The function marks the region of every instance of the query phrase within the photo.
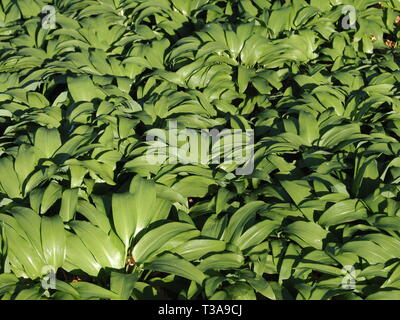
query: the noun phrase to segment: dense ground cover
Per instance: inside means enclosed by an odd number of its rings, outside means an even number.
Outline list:
[[[400,1],[348,0],[275,1],[259,0],[17,0],[0,0],[0,296],[4,299],[301,299],[400,299],[400,209],[399,194],[400,172],[400,63],[398,41],[400,30]],[[254,142],[243,143],[254,152],[254,171],[239,175],[239,163],[213,163],[210,156],[205,163],[150,163],[146,155],[155,143],[146,139],[150,133],[170,133],[169,121],[176,120],[177,128],[254,130]]]

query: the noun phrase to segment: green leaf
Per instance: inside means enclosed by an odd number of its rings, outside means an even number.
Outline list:
[[[34,247],[26,240],[17,233],[14,229],[10,227],[5,227],[5,234],[10,250],[14,257],[10,257],[10,261],[11,265],[19,266],[23,269],[21,270],[25,275],[31,279],[35,279],[41,276],[44,265],[45,267],[45,262],[41,258],[35,251]]]
[[[51,158],[53,155],[61,145],[61,141],[59,131],[55,128],[51,129],[43,128],[44,127],[37,129],[35,136],[35,152],[39,152],[40,157],[47,158]]]
[[[238,69],[238,82],[239,92],[241,93],[245,92],[246,89],[251,78],[254,74],[254,71],[245,67],[241,66],[239,66]]]
[[[387,290],[382,290],[372,294],[367,297],[366,300],[396,300],[396,301],[400,300],[400,290],[398,289],[385,289]]]
[[[173,189],[185,197],[204,197],[208,192],[210,186],[217,183],[213,180],[205,177],[197,176],[189,176],[183,178],[173,185]]]
[[[86,200],[80,199],[78,202],[77,207],[77,211],[86,217],[92,224],[97,226],[102,230],[107,233],[110,231],[111,227],[109,219],[106,214],[96,208],[96,207]]]
[[[269,220],[265,220],[254,225],[244,232],[234,243],[238,245],[241,250],[245,250],[252,247],[257,245],[263,241],[274,231],[279,228],[280,224],[278,222]]]
[[[82,282],[76,282],[71,284],[71,285],[79,294],[82,300],[96,300],[103,299],[120,300],[121,298],[119,295],[111,291],[94,284],[86,282],[80,281]]]
[[[225,188],[220,188],[218,191],[217,197],[216,200],[216,213],[218,214],[224,210],[227,205],[227,202],[235,195]]]
[[[391,256],[384,252],[380,246],[371,241],[359,240],[361,241],[351,241],[344,244],[341,249],[344,252],[351,252],[363,258],[371,264],[384,263],[389,260]]]
[[[40,300],[42,296],[42,291],[40,287],[41,286],[35,286],[35,287],[27,289],[21,290],[15,298],[15,300]]]
[[[245,205],[234,213],[229,222],[222,239],[228,242],[237,243],[237,239],[239,238],[243,231],[244,226],[250,221],[250,219],[254,218],[257,212],[264,206],[264,202],[260,201],[254,201]]]
[[[311,113],[300,111],[299,116],[300,136],[304,139],[305,143],[305,145],[311,146],[313,142],[319,138],[319,128],[317,120],[314,117]]]
[[[226,245],[224,241],[208,239],[195,239],[186,242],[179,246],[175,249],[173,251],[181,256],[186,260],[191,261],[199,259],[205,255],[211,253],[225,251]]]
[[[256,296],[252,287],[249,285],[243,282],[238,282],[225,288],[225,290],[228,294],[231,299],[234,300],[256,300]]]
[[[294,203],[298,205],[308,197],[311,193],[311,189],[307,181],[301,180],[294,181],[286,180],[281,180],[280,182],[282,186],[292,199],[293,199]]]
[[[82,221],[74,221],[69,224],[85,245],[90,251],[102,267],[109,267],[118,269],[123,267],[125,263],[125,255],[122,243],[119,244],[117,241],[112,241],[111,239],[105,232],[93,225],[88,222]]]
[[[359,200],[355,199],[350,199],[348,200],[344,200],[337,203],[332,206],[322,214],[318,221],[319,224],[323,226],[330,226],[350,222],[355,220],[364,219],[368,216],[365,208],[363,204]]]
[[[133,192],[134,196],[134,201],[133,199],[134,207],[133,213],[134,213],[136,217],[136,226],[135,230],[134,235],[136,235],[142,230],[147,227],[156,215],[156,190],[155,185],[153,181],[143,179],[138,176],[135,176],[131,183],[130,188],[130,192]]]
[[[327,237],[328,232],[315,223],[311,222],[300,221],[296,221],[289,225],[285,229],[286,233],[288,233],[289,237],[300,244],[301,246],[308,245],[314,248],[318,249],[322,249],[323,245],[323,240]]]
[[[47,186],[42,198],[42,203],[40,211],[41,215],[42,214],[46,213],[51,206],[59,199],[61,198],[62,192],[62,188],[57,182],[53,181]]]
[[[123,299],[128,300],[131,295],[136,283],[137,279],[137,275],[135,274],[124,274],[117,272],[111,272],[110,283],[110,289],[117,294]]]
[[[56,282],[55,287],[58,292],[63,292],[70,295],[76,299],[78,300],[80,299],[80,295],[78,291],[71,285],[60,280],[56,279]]]
[[[14,274],[8,273],[4,273],[0,274],[0,295],[2,295],[7,292],[13,292],[19,280],[18,279]]]
[[[42,247],[41,230],[41,225],[42,221],[39,215],[32,211],[31,209],[22,207],[14,207],[11,211],[15,219],[22,228],[26,235],[28,236],[29,240],[36,250],[34,251],[44,259]]]
[[[136,224],[137,219],[135,207],[135,197],[130,192],[118,194],[118,193],[113,194],[112,199],[112,208],[114,224],[116,231],[118,235],[124,243],[126,249],[130,244],[131,238],[135,231],[137,222]]]
[[[196,230],[191,224],[176,222],[171,222],[164,225],[151,230],[144,235],[133,248],[132,255],[134,259],[137,263],[142,263],[149,259],[159,248],[167,243],[180,234]]]
[[[101,265],[97,262],[92,254],[89,250],[80,239],[79,237],[69,232],[67,236],[66,247],[66,260],[63,268],[68,271],[76,269],[80,269],[88,274],[96,277],[101,268]]]
[[[299,257],[299,253],[297,249],[295,244],[291,243],[289,243],[285,252],[285,254],[282,260],[279,271],[279,283],[282,283],[282,281],[290,278],[292,274],[293,266],[298,258]]]
[[[13,166],[13,162],[10,157],[4,157],[0,159],[0,183],[1,187],[7,194],[11,198],[21,198],[20,187],[18,180],[18,177],[15,171]]]
[[[205,278],[205,276],[202,271],[201,271],[189,262],[179,257],[172,254],[167,253],[153,259],[151,262],[144,264],[144,268],[147,269],[172,274],[183,277],[187,279],[195,281],[199,284],[201,284]]]
[[[234,253],[223,253],[219,254],[214,254],[204,259],[198,266],[199,269],[204,272],[208,270],[223,270],[236,269],[241,267],[244,261],[244,259],[242,255]]]
[[[96,98],[101,99],[105,97],[105,94],[98,88],[94,84],[90,77],[86,75],[81,75],[75,78],[69,77],[67,78],[68,88],[71,95],[75,102],[83,101],[87,101],[89,102]]]
[[[48,265],[52,267],[56,270],[63,265],[65,259],[66,253],[66,235],[64,230],[64,226],[62,220],[59,216],[47,217],[43,216],[41,223],[41,235],[42,245],[44,257]]]
[[[62,196],[60,212],[60,216],[63,220],[65,222],[72,220],[75,214],[78,202],[78,195],[79,189],[75,188],[76,189],[68,189],[63,192]]]

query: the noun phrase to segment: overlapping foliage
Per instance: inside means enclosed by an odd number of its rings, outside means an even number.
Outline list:
[[[400,116],[399,1],[351,0],[272,1],[262,0],[0,0],[0,118],[0,296],[4,299],[306,299],[400,299],[400,209],[399,194],[400,172]],[[146,160],[146,133],[153,129],[167,130],[167,120],[176,120],[180,128],[209,129],[214,128],[255,129],[255,168],[251,175],[235,175],[235,166],[223,164],[149,164]],[[42,28],[42,7],[50,4],[56,8],[56,28]],[[356,28],[343,28],[343,6],[352,5],[356,11]],[[55,289],[45,290],[41,282],[50,267],[58,271]],[[345,267],[352,266],[355,287],[342,287]]]

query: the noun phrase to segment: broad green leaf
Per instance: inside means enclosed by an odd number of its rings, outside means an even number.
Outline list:
[[[322,249],[323,245],[323,241],[324,241],[328,233],[329,232],[325,230],[317,224],[312,222],[301,221],[297,221],[292,223],[285,228],[285,232],[289,235],[290,238],[297,242],[300,240],[299,244],[302,246],[307,245],[317,249]]]
[[[61,140],[59,132],[56,128],[51,129],[43,128],[44,127],[37,129],[35,136],[35,152],[38,152],[41,157],[47,158],[51,158],[56,151],[61,145]]]
[[[67,222],[74,218],[78,202],[78,195],[79,189],[75,188],[76,189],[68,189],[63,192],[62,196],[60,212],[60,217],[64,220],[62,221]]]
[[[263,241],[274,231],[279,228],[280,224],[277,222],[269,220],[265,220],[254,225],[245,231],[234,243],[237,244],[240,249],[243,250],[250,248],[257,245]]]
[[[51,206],[59,199],[61,198],[62,194],[62,188],[57,182],[53,181],[47,186],[47,187],[44,192],[42,199],[42,203],[40,211],[41,215],[42,214],[46,213]]]
[[[22,228],[27,236],[28,236],[29,240],[36,250],[34,251],[44,259],[42,248],[41,227],[42,222],[40,216],[28,208],[20,207],[14,207],[11,211],[15,219]]]
[[[80,269],[88,274],[96,277],[102,266],[97,262],[92,254],[89,250],[80,239],[79,237],[71,233],[68,233],[66,243],[66,260],[63,268],[68,271],[76,269]]]
[[[319,130],[318,123],[312,114],[307,112],[302,112],[302,110],[299,114],[299,119],[300,135],[304,140],[306,145],[311,146],[315,140],[319,139]]]
[[[137,279],[137,275],[135,274],[124,274],[117,272],[111,272],[110,283],[110,289],[117,294],[123,299],[127,300],[131,295],[136,283]]]
[[[218,214],[224,210],[227,205],[228,200],[229,200],[235,195],[225,188],[220,188],[217,195],[216,202],[216,213]]]
[[[135,231],[138,217],[136,216],[135,203],[135,198],[133,194],[128,192],[124,193],[117,193],[113,194],[112,199],[112,209],[114,224],[117,233],[123,242],[126,248],[128,248],[130,244],[131,238]]]
[[[69,77],[67,78],[68,88],[71,95],[75,102],[84,101],[91,101],[96,98],[101,99],[105,97],[104,93],[100,89],[95,86],[89,76],[85,75],[81,75],[75,78]]]
[[[4,273],[0,274],[0,295],[10,291],[14,291],[15,287],[19,280],[18,279],[14,274],[10,273]]]
[[[153,181],[143,179],[137,176],[132,180],[130,187],[130,191],[134,193],[134,210],[133,212],[136,216],[136,226],[134,235],[136,235],[142,230],[147,227],[152,220],[156,213],[156,189]]]
[[[282,186],[289,195],[297,205],[301,202],[305,200],[310,194],[311,193],[311,189],[307,181],[300,180],[296,181],[285,180],[281,180],[280,182]]]
[[[57,279],[56,280],[55,286],[58,292],[63,292],[70,295],[76,299],[79,300],[80,298],[79,292],[71,285],[67,283]]]
[[[62,219],[58,216],[49,217],[43,216],[41,223],[41,237],[44,257],[48,265],[52,267],[56,270],[63,265],[65,259],[66,253],[66,236]]]
[[[192,231],[196,230],[191,224],[176,222],[171,222],[151,230],[146,233],[138,242],[134,247],[132,251],[132,255],[134,259],[138,263],[142,263],[147,261],[158,248],[164,245],[175,237],[183,233]]]
[[[367,300],[394,300],[398,301],[400,298],[400,290],[398,289],[386,289],[379,291],[370,295],[365,299]]]
[[[245,226],[250,220],[255,217],[256,213],[264,206],[264,202],[260,201],[254,201],[245,205],[234,213],[230,220],[228,225],[225,231],[223,238],[224,241],[235,243],[242,233]]]
[[[32,288],[21,290],[15,298],[15,300],[40,300],[42,296],[42,292],[40,286],[37,285]]]
[[[45,262],[41,258],[35,251],[34,247],[26,240],[19,235],[17,233],[14,229],[10,227],[5,227],[5,234],[8,242],[9,248],[15,258],[10,258],[10,262],[13,266],[14,263],[17,267],[19,265],[23,268],[22,270],[30,279],[35,279],[41,276],[44,265],[45,267]]]
[[[225,250],[226,246],[225,241],[206,239],[195,239],[184,243],[176,248],[174,252],[178,254],[188,261],[191,261],[199,259],[205,255],[216,252],[220,252]]]
[[[379,263],[384,263],[390,259],[391,259],[391,256],[384,252],[380,246],[371,241],[359,240],[361,241],[351,241],[344,244],[341,249],[344,252],[351,252],[363,258],[367,261],[372,264]]]
[[[17,175],[14,169],[13,160],[9,157],[0,158],[0,185],[2,188],[10,198],[20,198],[21,196],[20,190],[20,186]]]
[[[201,284],[205,278],[205,276],[202,271],[201,271],[192,264],[184,259],[179,257],[172,254],[167,253],[153,259],[151,262],[144,264],[144,268],[161,272],[164,272],[177,275],[197,282],[197,283]]]
[[[117,294],[100,286],[96,285],[92,283],[86,282],[80,281],[82,282],[76,282],[71,284],[72,287],[78,292],[81,299],[86,300],[98,300],[102,299],[119,300],[122,298]]]
[[[335,204],[326,210],[319,219],[318,223],[323,226],[330,226],[344,223],[354,221],[354,220],[365,219],[367,216],[366,210],[363,204],[359,200],[355,199],[350,199],[348,200],[344,200]]]
[[[107,233],[109,232],[111,228],[109,219],[106,215],[106,214],[96,208],[96,207],[86,200],[80,199],[77,203],[77,211],[87,218],[92,224],[97,226],[102,230]]]
[[[234,300],[256,300],[256,296],[252,287],[249,285],[243,282],[238,282],[225,288],[225,290],[228,294],[231,299]]]
[[[222,253],[220,254],[214,254],[204,259],[198,266],[199,269],[204,272],[208,270],[223,270],[236,269],[241,267],[244,261],[243,256],[235,253]]]
[[[90,251],[102,267],[109,267],[118,269],[123,267],[125,262],[125,255],[124,250],[122,244],[118,245],[113,241],[110,238],[104,231],[88,222],[82,221],[74,221],[69,224],[85,245]]]
[[[173,185],[173,189],[185,197],[204,197],[208,191],[210,186],[217,183],[213,180],[205,177],[197,176],[189,176],[183,178]]]

